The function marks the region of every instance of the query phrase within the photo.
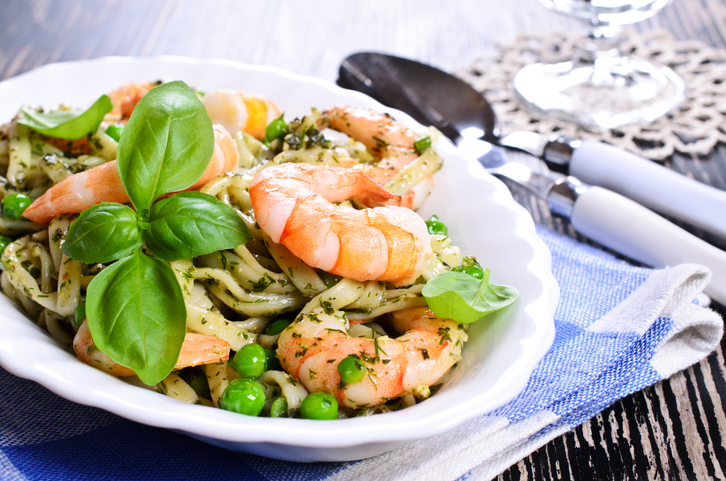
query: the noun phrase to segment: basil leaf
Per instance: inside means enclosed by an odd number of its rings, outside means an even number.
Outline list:
[[[111,265],[98,274],[88,286],[86,306],[86,316],[94,343],[114,360],[120,364],[133,369],[145,384],[154,384],[165,378],[175,366],[186,334],[186,309],[181,290],[171,267],[165,261],[147,256],[137,249],[133,254]]]
[[[155,256],[168,261],[191,258],[220,250],[234,248],[251,240],[252,236],[244,222],[232,208],[210,195],[197,192],[183,192],[155,203],[150,211],[149,226],[144,233],[144,239],[148,248]]]
[[[129,206],[113,203],[101,203],[83,211],[70,227],[62,248],[63,254],[77,261],[89,263],[103,263],[119,259],[132,253],[142,245],[142,237],[136,213]]]
[[[516,300],[519,294],[515,288],[507,286],[491,284],[488,281],[490,272],[488,268],[481,280],[462,272],[445,272],[428,281],[424,287],[422,293],[431,309],[437,316],[463,323],[473,323],[485,315],[500,309],[510,304]]]
[[[106,95],[101,95],[90,108],[83,112],[71,110],[46,113],[38,113],[22,109],[24,116],[17,122],[38,132],[49,136],[66,139],[78,139],[96,130],[106,114],[112,110],[113,106],[110,98]]]
[[[152,88],[137,104],[121,135],[118,147],[118,166],[121,179],[132,202],[138,212],[149,209],[154,200],[164,194],[183,190],[194,184],[205,171],[214,151],[214,134],[211,121],[203,105],[194,91],[181,81],[174,81]]]

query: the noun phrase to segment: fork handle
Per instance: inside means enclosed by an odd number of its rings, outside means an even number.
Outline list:
[[[712,271],[712,278],[704,292],[721,304],[726,305],[726,253],[691,234],[639,204],[621,195],[600,187],[580,185],[569,216],[572,225],[580,233],[608,248],[644,264],[659,268],[684,263],[693,263],[705,265]]]
[[[726,191],[721,190],[687,177],[672,170],[633,154],[606,144],[594,141],[583,141],[574,148],[569,163],[569,174],[588,184],[596,185],[619,193],[657,212],[683,221],[726,239],[726,218],[723,214],[726,210]]]

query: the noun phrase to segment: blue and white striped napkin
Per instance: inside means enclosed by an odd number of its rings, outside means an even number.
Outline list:
[[[593,416],[618,399],[654,383],[702,359],[717,347],[723,333],[723,322],[716,313],[693,303],[709,280],[709,270],[697,265],[683,265],[661,270],[634,267],[604,252],[540,227],[539,233],[552,250],[554,273],[561,287],[561,299],[555,318],[557,334],[553,346],[535,370],[525,390],[516,399],[496,411],[442,435],[408,445],[390,453],[359,462],[299,464],[226,451],[166,430],[140,425],[100,410],[68,402],[33,382],[16,378],[0,368],[0,480],[188,480],[216,478],[250,480],[423,480],[490,479],[541,446]]]

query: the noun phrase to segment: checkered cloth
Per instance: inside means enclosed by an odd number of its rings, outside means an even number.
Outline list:
[[[553,252],[554,274],[561,286],[561,299],[555,318],[557,335],[552,348],[536,368],[523,392],[507,405],[443,435],[416,442],[392,452],[360,462],[299,464],[226,451],[167,430],[141,425],[94,408],[70,403],[32,382],[15,377],[0,368],[0,480],[120,480],[209,479],[214,478],[252,480],[421,480],[490,479],[533,451],[591,417],[620,398],[670,376],[705,357],[718,345],[724,329],[720,316],[694,302],[709,279],[708,269],[695,265],[682,265],[659,271],[632,266],[594,248],[542,228],[538,231]]]

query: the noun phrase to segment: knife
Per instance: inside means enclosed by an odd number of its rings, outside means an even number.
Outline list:
[[[535,172],[525,164],[510,161],[508,152],[502,148],[478,139],[463,139],[456,145],[463,155],[475,158],[493,175],[512,181],[547,201],[551,213],[566,218],[579,233],[616,252],[647,265],[660,268],[683,263],[696,263],[705,265],[712,270],[712,280],[703,291],[722,305],[726,305],[726,253],[691,234],[643,206],[619,194],[598,186],[590,186],[571,176],[554,173],[546,169],[542,172]]]
[[[548,138],[532,132],[516,132],[500,138],[495,115],[485,98],[466,82],[431,66],[407,59],[384,54],[365,52],[351,55],[342,62],[339,72],[338,85],[361,91],[389,106],[407,112],[420,122],[435,126],[455,142],[461,137],[480,136],[484,140],[527,152],[544,160],[552,170],[572,175],[587,183],[607,188],[665,215],[686,221],[696,227],[726,238],[726,207],[726,192],[699,182],[635,155],[600,142],[572,140],[563,136]]]
[[[641,157],[601,142],[573,139],[566,136],[555,136],[548,138],[533,132],[514,132],[501,138],[498,144],[524,151],[543,159],[552,170],[570,174],[587,183],[600,186],[619,193],[662,214],[685,221],[703,230],[726,238],[726,206],[726,192],[706,184],[701,183]]]

